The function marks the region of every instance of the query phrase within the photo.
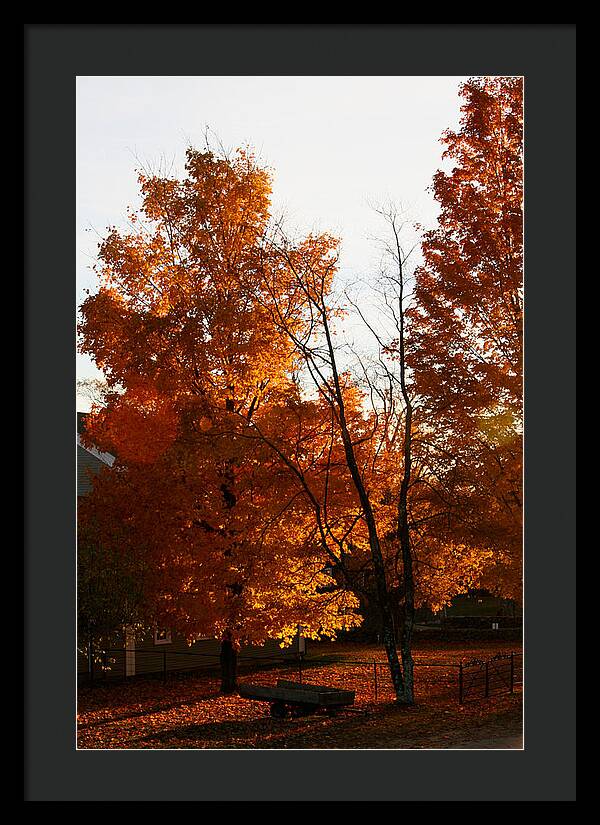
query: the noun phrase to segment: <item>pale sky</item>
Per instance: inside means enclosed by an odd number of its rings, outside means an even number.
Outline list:
[[[409,220],[432,226],[438,210],[428,189],[435,171],[442,166],[440,136],[445,129],[457,127],[460,114],[458,88],[466,77],[347,77],[321,76],[131,77],[77,77],[77,306],[85,298],[84,289],[95,291],[98,282],[91,271],[99,240],[108,225],[123,225],[127,206],[138,205],[136,167],[170,165],[181,173],[188,144],[202,147],[207,126],[227,149],[248,144],[273,172],[273,214],[285,211],[291,229],[329,231],[342,239],[341,278],[350,281],[377,270],[380,255],[372,237],[381,235],[384,228],[369,204],[391,200],[403,207]],[[102,377],[88,357],[77,354],[77,378]],[[78,409],[87,410],[90,402],[78,397]]]

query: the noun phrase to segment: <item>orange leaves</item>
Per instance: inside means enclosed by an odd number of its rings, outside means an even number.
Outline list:
[[[409,355],[413,364],[418,389],[441,408],[457,401],[462,409],[486,406],[496,401],[500,390],[510,392],[516,399],[520,398],[521,352],[522,220],[522,82],[519,78],[474,78],[463,86],[463,117],[459,132],[447,131],[442,139],[446,146],[445,156],[455,163],[451,173],[439,171],[434,178],[433,192],[441,208],[438,228],[425,233],[423,252],[425,263],[416,273],[416,300],[419,310],[410,312],[412,345]],[[445,393],[439,393],[433,370],[434,363],[445,363],[448,369]]]
[[[148,610],[186,637],[229,633],[233,641],[291,637],[302,622],[310,634],[330,633],[360,620],[351,614],[356,603],[351,593],[325,593],[322,551],[315,537],[313,514],[284,466],[269,449],[252,437],[251,423],[263,422],[275,438],[293,439],[295,423],[272,412],[299,389],[291,379],[297,360],[288,336],[273,321],[273,300],[284,295],[289,316],[301,319],[307,297],[289,263],[267,238],[271,185],[269,173],[259,167],[250,152],[241,151],[228,158],[189,149],[184,180],[140,174],[142,205],[127,236],[111,230],[98,253],[103,286],[82,305],[81,349],[95,357],[114,389],[104,410],[96,410],[89,428],[89,440],[119,456],[118,472],[98,480],[90,500],[82,510],[82,529],[94,526],[97,536],[111,542],[115,529],[125,531],[127,539],[117,545],[146,561],[145,593]],[[314,280],[314,289],[327,289],[333,274],[335,243],[332,239],[311,237],[293,252]]]
[[[501,694],[483,702],[468,702],[461,706],[457,703],[456,664],[464,657],[489,657],[499,649],[506,652],[506,643],[467,643],[439,646],[416,641],[416,660],[424,666],[416,668],[417,705],[409,709],[391,704],[392,692],[385,670],[383,650],[374,646],[341,646],[337,644],[309,647],[309,660],[304,662],[303,677],[314,684],[341,685],[356,692],[355,706],[363,713],[307,716],[277,720],[269,716],[269,705],[239,697],[218,695],[218,680],[210,673],[189,675],[186,679],[171,675],[166,685],[158,680],[134,680],[128,683],[80,688],[78,697],[77,734],[79,748],[89,749],[104,748],[295,748],[449,748],[467,742],[519,734],[522,730],[521,696]],[[297,661],[292,661],[278,667],[253,672],[244,668],[239,681],[273,686],[278,678],[298,680]],[[378,661],[378,696],[375,702],[372,665],[357,665],[343,659],[369,662]],[[339,656],[339,662],[320,663],[318,657],[323,654]],[[438,665],[449,662],[456,665],[449,670]]]
[[[410,337],[407,355],[421,402],[421,411],[439,453],[439,467],[435,470],[440,498],[447,503],[449,526],[456,542],[473,547],[493,547],[496,561],[509,562],[513,582],[520,580],[521,524],[522,382],[522,245],[523,136],[522,79],[509,77],[473,78],[462,87],[463,102],[460,129],[444,133],[445,156],[452,164],[451,172],[438,171],[434,177],[433,193],[441,208],[437,227],[425,232],[422,247],[424,264],[417,269],[414,308],[408,312]],[[441,521],[432,523],[441,538]]]
[[[225,248],[229,252],[241,249],[244,244],[252,244],[263,231],[269,216],[271,188],[271,180],[268,171],[259,167],[252,153],[240,149],[230,158],[219,158],[211,152],[201,152],[190,148],[187,152],[186,170],[189,176],[184,185],[188,198],[195,209],[197,222],[201,226],[207,226],[214,221],[215,212],[219,212],[219,221]]]
[[[87,438],[91,444],[103,445],[123,463],[140,464],[151,463],[157,460],[174,443],[177,433],[177,415],[169,399],[156,391],[155,387],[149,382],[137,377],[131,377],[128,382],[126,394],[114,396],[108,409],[97,409],[87,425]]]
[[[220,409],[231,386],[235,392],[235,410],[247,412],[278,386],[281,375],[292,368],[293,356],[289,342],[272,324],[268,301],[269,288],[282,289],[280,281],[267,286],[267,273],[279,266],[265,240],[269,215],[270,175],[258,166],[250,153],[241,150],[230,159],[189,149],[187,155],[187,178],[181,181],[155,175],[140,174],[142,206],[128,235],[112,229],[100,246],[98,271],[103,281],[100,291],[83,302],[80,330],[81,350],[93,356],[113,384],[125,384],[130,374],[139,374],[155,381],[159,391],[172,395],[200,395]]]

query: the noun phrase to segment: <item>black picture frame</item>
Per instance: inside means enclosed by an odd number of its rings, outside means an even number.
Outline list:
[[[575,25],[436,24],[24,24],[25,155],[25,596],[25,801],[430,801],[573,801],[575,797],[575,560]],[[525,488],[525,749],[521,751],[208,751],[76,751],[75,744],[75,250],[75,79],[78,75],[524,75],[526,149]]]

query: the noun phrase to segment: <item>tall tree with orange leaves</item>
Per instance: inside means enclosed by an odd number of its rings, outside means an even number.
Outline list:
[[[334,238],[295,242],[279,230],[272,243],[291,282],[285,293],[297,295],[296,311],[291,324],[287,303],[267,285],[273,324],[290,339],[302,362],[307,387],[311,386],[315,399],[305,398],[294,410],[296,426],[283,426],[275,437],[253,420],[249,422],[243,437],[259,439],[276,453],[312,507],[319,539],[339,582],[358,594],[376,615],[397,702],[410,705],[415,697],[412,643],[415,608],[425,606],[438,610],[455,595],[478,583],[491,554],[485,547],[470,546],[454,534],[437,530],[433,536],[426,525],[446,514],[430,494],[434,480],[422,438],[424,424],[406,365],[406,259],[394,208],[382,211],[392,238],[386,246],[390,265],[364,302],[337,303],[331,286],[337,272],[339,247]],[[376,343],[373,352],[362,355],[344,340],[340,322],[352,306]],[[375,327],[362,310],[374,293],[384,298]],[[312,445],[310,450],[297,448],[299,443]],[[381,324],[386,315],[390,324]]]
[[[86,299],[81,308],[80,349],[91,355],[105,375],[109,390],[104,408],[95,408],[85,434],[90,443],[117,456],[115,467],[98,478],[93,492],[79,509],[86,541],[117,547],[146,564],[144,583],[148,615],[191,638],[210,635],[222,639],[222,690],[234,690],[236,654],[239,643],[290,638],[302,623],[305,635],[331,634],[360,620],[352,611],[357,602],[349,591],[328,591],[321,546],[314,539],[312,515],[269,454],[239,435],[241,422],[259,421],[298,389],[292,380],[296,356],[290,343],[270,321],[271,289],[282,299],[287,284],[265,241],[270,205],[270,177],[246,151],[229,157],[189,149],[184,180],[158,175],[140,174],[142,209],[130,213],[130,232],[111,229],[99,249],[100,290]],[[295,297],[290,291],[286,296],[290,324],[295,324]]]
[[[489,583],[507,595],[518,596],[521,579],[521,530],[523,243],[523,79],[516,77],[472,77],[460,90],[463,101],[460,129],[443,134],[444,156],[449,168],[436,172],[432,189],[440,208],[437,227],[425,232],[422,247],[424,262],[416,271],[415,302],[408,314],[410,343],[407,352],[417,392],[428,415],[428,439],[432,457],[437,455],[438,494],[448,512],[447,524],[467,541],[495,548],[495,562]]]

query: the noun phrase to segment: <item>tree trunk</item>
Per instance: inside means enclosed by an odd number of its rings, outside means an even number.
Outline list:
[[[384,562],[372,508],[369,498],[359,473],[353,453],[348,456],[348,466],[355,481],[355,485],[362,503],[369,534],[369,543],[373,565],[373,573],[375,581],[382,631],[382,640],[388,661],[393,688],[398,702],[403,703],[406,692],[402,670],[398,655],[394,618],[394,613],[387,583]]]
[[[404,681],[403,696],[398,700],[404,704],[414,704],[414,662],[411,649],[415,610],[414,605],[414,581],[411,546],[407,507],[407,483],[403,483],[401,488],[399,514],[399,527],[398,531],[403,563],[403,582],[404,586],[403,615],[400,648]]]
[[[339,424],[347,465],[360,501],[368,531],[370,549],[377,594],[377,599],[381,617],[383,642],[389,665],[391,677],[397,701],[403,703],[406,694],[402,670],[398,656],[393,611],[386,576],[385,566],[380,544],[376,521],[370,498],[356,458],[354,447],[347,423],[344,400],[335,358],[335,351],[332,340],[325,308],[323,306],[322,313],[323,325],[330,357],[339,417]]]
[[[394,628],[388,617],[382,615],[383,636],[382,640],[388,661],[389,668],[395,695],[398,702],[402,704],[406,691],[406,687],[404,681],[397,650]]]
[[[414,661],[412,655],[412,619],[405,620],[402,632],[401,643],[400,647],[404,680],[403,696],[397,700],[403,704],[414,704]]]
[[[414,580],[408,506],[409,487],[411,482],[412,460],[412,423],[413,407],[406,380],[404,288],[404,264],[406,259],[403,255],[394,214],[390,216],[390,224],[395,240],[398,271],[398,312],[397,319],[401,394],[405,405],[403,450],[404,464],[402,479],[399,493],[397,531],[402,560],[403,610],[403,621],[400,648],[404,681],[403,697],[398,697],[398,701],[404,704],[414,704],[414,680],[413,676],[414,664],[411,647],[414,618]]]
[[[237,688],[237,651],[233,643],[230,638],[224,638],[221,643],[220,657],[221,673],[221,683],[220,692],[223,694],[230,694],[236,692]]]

